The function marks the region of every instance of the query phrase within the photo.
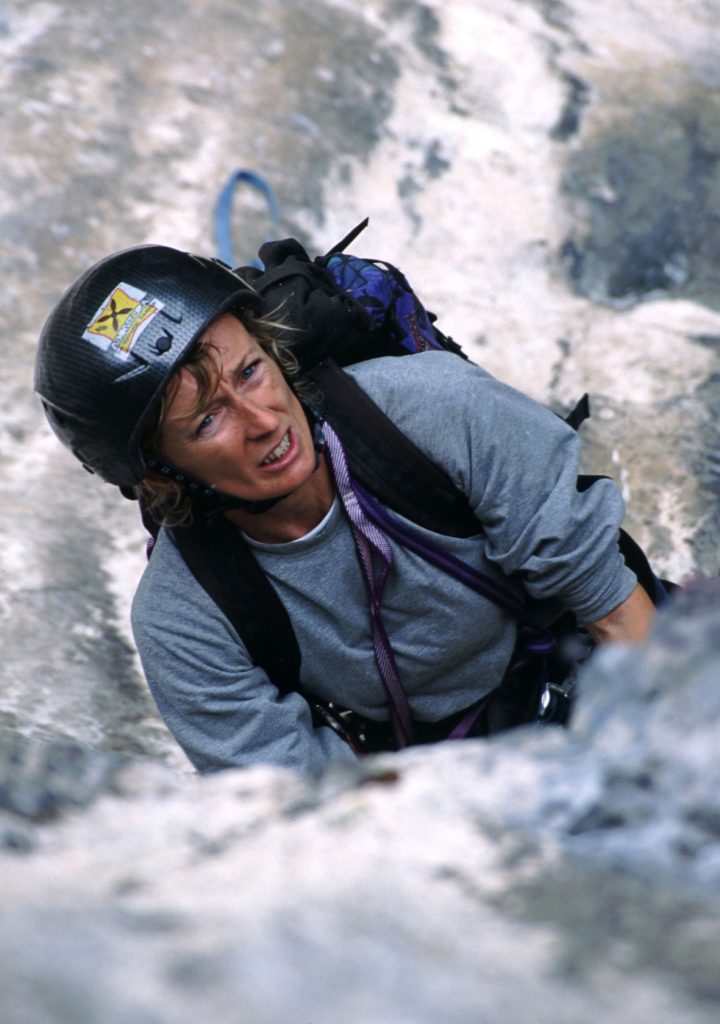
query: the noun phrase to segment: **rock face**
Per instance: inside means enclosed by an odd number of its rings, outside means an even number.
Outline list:
[[[48,1022],[323,1021],[709,1021],[718,1018],[717,594],[710,583],[687,595],[642,652],[610,651],[591,668],[573,729],[407,753],[312,785],[269,770],[195,781],[150,700],[130,643],[127,607],[143,562],[144,540],[133,505],[85,474],[52,438],[30,389],[36,338],[50,306],[79,271],[110,251],[151,240],[211,254],[214,198],[233,169],[250,166],[270,178],[280,196],[281,231],[323,252],[368,213],[372,223],[352,251],[394,261],[473,359],[559,411],[589,390],[594,414],[585,430],[585,471],[614,475],[627,501],[627,525],[664,575],[678,580],[719,573],[720,288],[716,223],[720,188],[719,3],[715,0],[606,0],[365,0],[179,3],[173,1],[0,3],[0,71],[5,171],[0,186],[2,302],[0,626],[1,876],[9,910],[0,923],[0,1017],[5,1024]],[[249,189],[235,203],[237,259],[248,260],[265,234],[266,214]]]
[[[5,770],[0,831],[5,912],[0,923],[0,996],[4,1024],[44,1021],[187,1024],[208,1016],[219,1023],[279,1024],[288,1020],[453,1022],[620,1021],[712,1024],[720,1010],[720,786],[716,753],[720,715],[719,584],[704,583],[685,594],[659,620],[649,644],[637,649],[609,649],[595,658],[583,678],[576,717],[569,730],[532,726],[485,741],[455,742],[367,760],[314,784],[278,770],[231,771],[202,779],[180,776],[163,767],[76,749],[74,774],[67,747],[60,758],[32,741],[0,744],[0,762]],[[37,822],[43,791],[54,807],[53,819]]]

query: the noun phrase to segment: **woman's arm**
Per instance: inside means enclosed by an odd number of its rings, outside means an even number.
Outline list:
[[[655,608],[643,587],[638,584],[629,597],[607,615],[595,621],[584,624],[593,639],[598,644],[613,642],[628,643],[639,643],[645,638],[654,618]]]
[[[329,727],[314,728],[309,703],[296,691],[283,696],[261,668],[253,665],[239,636],[220,608],[194,578],[168,534],[162,529],[131,608],[133,633],[147,681],[158,708],[171,732],[197,770],[203,773],[231,767],[243,767],[259,763],[279,765],[318,776],[332,760],[357,760],[349,746]]]

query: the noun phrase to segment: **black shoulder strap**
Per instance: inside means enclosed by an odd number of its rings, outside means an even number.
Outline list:
[[[319,411],[332,425],[343,442],[351,474],[381,502],[417,524],[444,535],[462,537],[477,534],[480,528],[466,497],[452,482],[445,472],[413,444],[370,398],[350,375],[328,359],[309,375],[320,394]]]
[[[239,634],[254,664],[261,666],[282,693],[298,690],[301,658],[299,646],[286,609],[237,528],[222,517],[209,526],[201,522],[173,529],[174,539],[191,572],[220,608]]]
[[[564,417],[564,421],[572,428],[577,431],[584,421],[591,417],[589,396],[586,392],[578,401],[570,412]]]

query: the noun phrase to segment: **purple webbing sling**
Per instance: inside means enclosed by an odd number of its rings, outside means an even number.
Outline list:
[[[399,749],[412,743],[414,732],[411,712],[400,678],[394,655],[381,613],[381,608],[385,584],[392,566],[392,550],[384,533],[366,515],[353,489],[343,447],[337,435],[329,424],[324,423],[323,433],[336,485],[349,521],[370,602],[372,634],[375,658],[387,694],[395,739]],[[376,574],[373,562],[373,551],[381,561],[380,573]]]
[[[385,533],[435,566],[458,580],[499,607],[507,611],[517,619],[522,630],[525,649],[535,655],[547,654],[555,647],[555,639],[549,631],[543,630],[529,622],[527,610],[522,601],[509,590],[444,549],[436,545],[407,524],[402,522],[390,513],[356,481],[351,481],[354,492],[365,514]]]
[[[441,547],[436,545],[407,524],[402,522],[390,513],[356,481],[352,481],[353,490],[358,502],[369,519],[396,541],[514,616],[518,621],[518,633],[525,656],[514,656],[507,668],[505,677],[519,671],[527,665],[529,658],[540,657],[551,652],[557,644],[553,634],[528,622],[526,609],[520,600],[505,588]],[[469,709],[449,735],[447,739],[461,739],[468,735],[489,699],[488,693]]]

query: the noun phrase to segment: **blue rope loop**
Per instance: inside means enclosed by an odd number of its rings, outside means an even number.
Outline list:
[[[248,169],[238,169],[231,174],[219,194],[215,210],[215,237],[217,252],[220,259],[230,267],[236,267],[238,263],[235,258],[232,236],[232,212],[234,195],[238,184],[244,183],[259,191],[265,198],[270,221],[269,230],[263,241],[268,241],[277,237],[278,233],[279,210],[276,194],[270,182],[258,173]],[[255,257],[249,264],[260,270],[264,269],[262,262]]]

